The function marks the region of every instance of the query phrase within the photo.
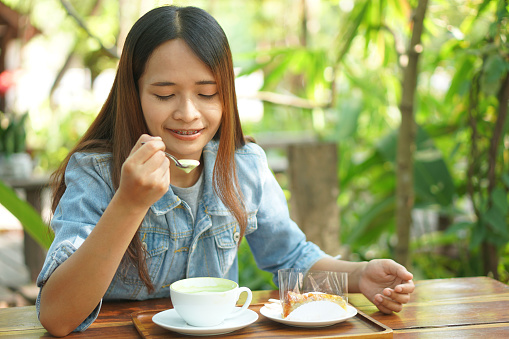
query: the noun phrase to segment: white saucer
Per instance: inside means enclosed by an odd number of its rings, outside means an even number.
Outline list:
[[[166,329],[179,333],[188,335],[203,336],[225,334],[245,327],[253,323],[258,319],[258,314],[250,309],[247,309],[237,316],[226,320],[222,323],[216,326],[210,327],[199,327],[188,325],[178,314],[174,309],[170,309],[157,313],[152,317],[152,321],[156,324]]]
[[[260,309],[260,313],[266,317],[274,321],[288,325],[292,326],[301,327],[323,327],[333,325],[344,321],[353,317],[357,314],[357,309],[350,305],[347,305],[347,311],[345,316],[337,318],[325,320],[309,321],[303,321],[291,320],[282,318],[281,312],[279,312],[276,310],[268,308],[264,306]]]

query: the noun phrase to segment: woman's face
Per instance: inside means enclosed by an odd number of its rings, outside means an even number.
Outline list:
[[[199,160],[204,147],[214,136],[220,125],[222,113],[222,104],[217,91],[217,85],[211,71],[193,52],[183,40],[175,39],[166,42],[156,48],[148,60],[143,74],[138,81],[142,110],[151,135],[161,137],[165,143],[167,151],[179,158],[194,159]]]

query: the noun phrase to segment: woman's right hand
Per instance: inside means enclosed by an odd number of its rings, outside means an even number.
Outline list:
[[[169,160],[164,153],[166,146],[160,137],[152,137],[144,133],[139,139],[131,151],[129,156],[122,166],[119,188],[117,192],[119,198],[125,203],[130,205],[134,208],[147,208],[160,199],[168,190],[170,182],[170,165]]]

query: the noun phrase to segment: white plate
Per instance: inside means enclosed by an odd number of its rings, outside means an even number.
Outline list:
[[[170,309],[157,313],[152,317],[152,321],[156,324],[164,328],[178,333],[190,335],[201,336],[216,335],[228,333],[245,327],[255,322],[258,318],[258,314],[251,310],[247,309],[237,316],[226,320],[222,323],[216,326],[208,327],[199,327],[188,325],[178,314],[174,309]]]
[[[309,321],[303,321],[291,320],[282,318],[281,313],[276,310],[264,306],[260,309],[260,313],[266,317],[274,321],[288,325],[292,326],[301,327],[323,327],[333,325],[344,321],[353,317],[357,314],[357,309],[350,305],[347,305],[347,311],[345,316],[337,318],[325,320]]]

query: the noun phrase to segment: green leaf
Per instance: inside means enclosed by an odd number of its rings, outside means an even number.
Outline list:
[[[340,187],[346,187],[352,179],[361,175],[365,172],[373,168],[374,167],[379,166],[385,162],[385,161],[379,152],[375,152],[364,161],[356,165],[350,167],[347,174],[343,178],[342,176]]]
[[[377,240],[382,232],[383,233],[391,224],[390,220],[394,218],[395,206],[395,196],[390,196],[388,197],[383,197],[380,201],[376,202],[369,206],[370,208],[362,214],[362,216],[353,231],[349,236],[346,242],[349,244],[355,243],[358,245],[363,245],[371,243]]]
[[[340,102],[337,109],[338,113],[338,120],[342,122],[336,125],[336,134],[335,136],[337,141],[341,141],[345,139],[354,135],[357,130],[358,121],[362,108],[358,101],[348,100]]]
[[[507,71],[506,63],[499,54],[493,54],[488,56],[488,57],[484,64],[484,71],[482,74],[481,82],[482,88],[484,92],[495,95],[498,91],[500,86],[500,81],[504,78]]]
[[[6,185],[0,180],[0,204],[4,206],[9,211],[20,221],[25,231],[44,248],[49,248],[53,240],[53,235],[49,229],[48,226],[42,219],[38,212],[29,204],[25,201],[20,199],[12,189]]]
[[[505,191],[501,188],[497,187],[493,191],[491,195],[492,203],[502,215],[507,215],[508,209],[507,195]]]
[[[336,64],[339,64],[348,51],[351,45],[353,40],[358,34],[358,29],[364,18],[370,5],[370,1],[364,1],[363,4],[356,5],[352,13],[353,19],[346,21],[347,27],[342,28],[341,31],[346,33],[344,34],[339,34],[337,42],[340,47],[335,49],[340,51],[336,59]]]
[[[421,199],[428,202],[446,206],[452,204],[455,188],[451,175],[444,160],[442,155],[434,145],[433,141],[423,129],[418,126],[416,141],[416,151],[414,155],[414,187],[417,199]],[[386,160],[396,164],[397,136],[397,131],[394,130],[381,140],[377,146],[377,150],[384,156]]]
[[[471,250],[478,248],[483,241],[486,239],[487,230],[485,226],[484,228],[482,224],[479,220],[474,226],[471,237],[469,248]]]
[[[503,173],[501,177],[506,187],[509,187],[509,175],[507,173]]]
[[[484,0],[479,6],[476,17],[476,19],[480,17],[481,15],[487,7],[491,0]]]
[[[502,78],[506,70],[506,63],[499,54],[493,54],[495,55],[490,55],[485,63],[485,80],[488,82],[497,82],[501,78]]]
[[[486,222],[492,226],[491,229],[497,234],[505,238],[505,239],[509,238],[509,234],[508,227],[506,221],[506,215],[501,212],[493,206],[484,214],[484,218],[485,222]]]
[[[467,92],[470,87],[471,81],[472,71],[474,67],[475,58],[468,56],[458,63],[457,69],[453,78],[450,86],[445,98],[445,101],[451,101],[454,96],[458,95],[462,96],[467,93]]]
[[[274,60],[272,65],[275,65],[275,67],[269,71],[266,72],[263,88],[263,90],[269,90],[277,87],[282,78],[287,72],[289,66],[293,60],[292,53],[289,53],[278,56],[278,58]]]
[[[473,222],[463,221],[462,222],[458,222],[453,224],[449,226],[445,232],[447,234],[454,234],[458,232],[459,231],[472,228],[475,224]]]

